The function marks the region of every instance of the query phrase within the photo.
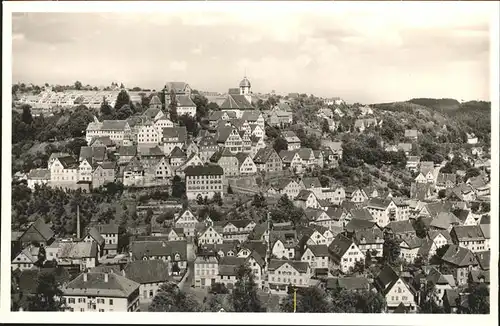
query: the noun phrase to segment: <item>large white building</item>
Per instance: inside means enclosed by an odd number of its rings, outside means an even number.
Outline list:
[[[196,200],[199,194],[203,197],[212,198],[216,193],[220,193],[221,197],[223,197],[223,189],[224,173],[222,168],[218,165],[205,165],[203,166],[190,166],[185,169],[186,193],[188,200]]]

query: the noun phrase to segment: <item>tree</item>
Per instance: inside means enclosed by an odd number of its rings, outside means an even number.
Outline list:
[[[430,281],[423,285],[420,291],[420,302],[419,306],[422,313],[444,313],[444,309],[439,305],[437,304],[436,299],[438,296],[435,286],[432,281],[431,283]]]
[[[263,307],[257,294],[257,290],[258,288],[254,278],[253,271],[246,265],[241,265],[237,271],[237,280],[234,287],[232,295],[232,299],[235,312],[262,312],[265,308]]]
[[[322,132],[326,134],[327,134],[331,131],[330,130],[329,124],[327,119],[323,119],[322,126]]]
[[[82,83],[80,81],[76,81],[74,84],[74,88],[77,90],[81,90],[82,88]]]
[[[161,285],[157,293],[153,299],[148,309],[149,312],[196,312],[201,311],[201,307],[193,296],[184,292],[180,290],[176,284],[172,282],[168,282]]]
[[[279,153],[283,150],[285,150],[288,148],[288,144],[286,140],[281,136],[280,136],[276,138],[273,144],[273,147],[276,152]]]
[[[438,192],[438,198],[441,199],[442,199],[446,198],[446,190],[444,189],[440,189]]]
[[[131,116],[132,116],[134,112],[130,104],[125,104],[117,111],[115,115],[115,119],[120,120],[125,120]]]
[[[208,107],[207,109],[208,103],[208,99],[204,96],[197,94],[192,98],[192,99],[196,106],[196,119],[197,121],[201,121],[201,119],[206,117],[208,114]]]
[[[104,96],[103,101],[101,104],[100,111],[100,115],[105,119],[111,119],[113,112],[113,108],[109,105],[107,101]]]
[[[223,202],[222,197],[220,192],[215,192],[213,196],[212,201],[216,203],[220,206],[224,205],[223,204]]]
[[[383,246],[383,257],[385,262],[391,265],[394,265],[397,261],[397,260],[400,255],[400,248],[399,244],[394,238],[390,236],[386,236]]]
[[[67,151],[71,154],[76,155],[74,156],[79,156],[81,147],[88,146],[86,139],[82,138],[74,138],[74,139],[68,142],[65,147]],[[93,162],[88,162],[91,163]]]
[[[168,106],[170,111],[170,120],[173,122],[177,122],[178,118],[177,109],[177,102],[176,95],[174,89],[171,89],[170,94],[170,101]]]
[[[265,207],[267,206],[266,199],[263,195],[262,193],[257,193],[259,194],[255,194],[252,201],[252,206],[259,208]]]
[[[197,198],[196,196],[197,204],[199,205],[203,205],[203,196],[200,194],[198,194]]]
[[[228,294],[229,292],[229,291],[225,285],[224,283],[213,283],[210,289],[209,288],[209,293],[216,294]]]
[[[329,300],[327,293],[321,289],[316,287],[312,287],[308,288],[299,288],[295,289],[297,292],[296,297],[297,301],[296,308],[296,312],[315,313],[326,313],[333,312],[333,308]],[[289,286],[289,293],[287,297],[280,303],[280,310],[283,312],[294,312],[294,289]]]
[[[23,105],[22,108],[22,117],[21,119],[25,124],[30,125],[33,121],[33,119],[31,111],[31,106],[29,105]]]
[[[188,133],[192,134],[194,138],[198,135],[199,129],[198,123],[195,118],[192,117],[186,114],[183,115],[177,118],[180,126],[185,126]]]
[[[468,299],[468,307],[464,312],[471,314],[490,314],[490,297],[489,290],[486,284],[482,283],[483,284],[470,284],[468,291],[469,292]]]
[[[234,193],[232,188],[231,185],[228,185],[227,192],[229,194],[233,194]]]
[[[116,112],[117,111],[119,110],[125,105],[129,105],[130,107],[130,97],[127,91],[123,89],[118,93],[114,108]]]
[[[59,289],[58,284],[53,273],[41,272],[38,276],[37,282],[37,286],[35,295],[29,298],[28,307],[28,311],[62,311],[64,307],[62,300],[63,292]]]
[[[427,227],[424,222],[423,223],[422,217],[419,217],[414,221],[413,226],[416,232],[416,234],[419,238],[423,239],[427,237],[428,228]]]
[[[177,174],[172,180],[172,197],[179,198],[181,198],[185,193],[185,184]]]

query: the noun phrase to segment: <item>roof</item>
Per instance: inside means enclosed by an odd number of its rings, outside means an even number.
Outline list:
[[[66,258],[70,259],[81,258],[85,258],[96,257],[98,250],[96,242],[58,242],[54,243],[59,247],[58,253],[58,257],[63,259]]]
[[[79,165],[77,160],[74,157],[70,156],[63,156],[65,157],[60,157],[56,159],[62,164],[64,169],[78,168]]]
[[[286,150],[281,150],[279,154],[280,157],[284,163],[291,163],[293,159],[298,152],[297,150],[290,151]]]
[[[132,254],[132,258],[139,260],[144,258],[142,257],[159,256],[172,256],[176,254],[180,254],[180,260],[187,260],[187,243],[184,239],[184,241],[133,241],[130,245],[130,250]]]
[[[417,130],[413,129],[406,129],[405,132],[405,137],[417,137],[418,135],[418,134]]]
[[[125,276],[131,280],[141,284],[150,283],[164,282],[170,280],[169,271],[170,268],[168,263],[162,260],[152,259],[150,260],[141,260],[133,261],[127,264],[124,269]]]
[[[183,93],[188,85],[186,82],[167,82],[165,86],[165,91],[168,93],[170,93],[173,89],[175,93]]]
[[[65,295],[84,295],[120,297],[127,297],[139,288],[140,284],[120,275],[112,273],[91,272],[86,273],[87,281],[84,280],[84,273],[80,274],[73,280],[66,285],[62,290]],[[108,278],[107,283],[105,279],[106,274]]]
[[[86,234],[90,235],[101,247],[104,244],[105,240],[99,232],[95,227],[90,227]]]
[[[454,265],[458,267],[463,267],[471,265],[477,265],[478,263],[473,253],[468,249],[454,245],[450,245],[446,253],[442,256],[442,260],[450,264]]]
[[[365,230],[374,228],[376,224],[376,222],[359,219],[351,219],[346,226],[345,229],[348,232],[357,232],[360,230]]]
[[[86,159],[91,165],[93,160],[103,161],[106,157],[107,152],[107,148],[104,146],[93,146],[95,147],[87,146],[82,146],[80,149],[80,153],[79,155],[80,159]]]
[[[339,261],[351,246],[354,242],[352,240],[346,237],[341,234],[338,234],[331,243],[328,248],[330,253],[331,253],[333,258]]]
[[[415,231],[411,222],[412,221],[406,220],[402,220],[404,221],[392,221],[385,227],[390,230],[395,234],[410,233],[414,233]]]
[[[42,169],[39,168],[35,169],[31,169],[28,175],[28,178],[32,180],[49,180],[50,178],[50,170],[48,169]]]
[[[451,232],[451,234],[455,236],[459,241],[474,241],[480,239],[484,239],[484,236],[482,232],[480,227],[477,225],[468,225],[466,226],[454,226]]]
[[[366,207],[381,209],[386,209],[390,203],[391,203],[392,199],[372,198],[367,202]]]
[[[120,146],[118,150],[118,154],[121,156],[135,156],[137,153],[137,146],[133,145],[129,146]]]
[[[178,107],[196,107],[196,104],[191,100],[190,96],[184,95],[179,95],[181,96],[176,96],[177,104]]]
[[[119,230],[119,226],[117,224],[111,223],[109,224],[99,224],[95,226],[98,231],[102,234],[118,234]]]
[[[143,115],[147,116],[148,118],[153,119],[161,112],[162,112],[162,110],[158,108],[153,108],[151,107],[144,111]],[[157,104],[151,103],[149,104],[151,105],[161,105],[161,102]],[[153,97],[157,99],[159,100],[157,96]]]
[[[224,174],[223,169],[219,165],[211,164],[210,165],[188,166],[185,170],[185,175],[188,176],[213,175],[222,175]]]
[[[321,188],[321,184],[318,177],[305,177],[301,180],[304,185],[306,189],[308,189],[312,187],[317,188]]]
[[[449,212],[441,212],[432,220],[430,226],[433,227],[443,229],[447,229],[451,226],[453,225],[457,225],[461,224],[461,222],[453,213]]]
[[[482,270],[488,270],[490,269],[490,265],[491,251],[489,250],[485,250],[487,251],[480,251],[475,253],[476,257],[477,260]]]
[[[225,256],[220,259],[218,263],[219,271],[219,275],[231,276],[235,276],[237,275],[237,271],[240,266],[245,264],[245,258],[236,257],[232,256]]]
[[[255,163],[266,163],[274,152],[275,153],[277,154],[275,150],[271,147],[267,147],[265,148],[261,148],[256,154],[253,159]]]
[[[243,114],[241,120],[246,120],[250,122],[254,122],[257,121],[262,114],[259,110],[250,110],[243,112]]]
[[[307,249],[307,248],[311,250],[315,257],[324,257],[329,255],[329,253],[328,246],[324,245],[306,245],[306,248],[304,248],[304,253]]]
[[[38,286],[38,278],[42,273],[46,273],[54,275],[57,283],[62,284],[70,280],[70,276],[66,269],[62,267],[56,267],[54,268],[47,268],[33,269],[19,270],[18,281],[19,290],[24,293],[35,294]]]
[[[451,182],[452,184],[456,184],[456,174],[452,173],[445,173],[439,172],[437,178],[436,183],[439,184],[443,184],[447,182]]]
[[[402,243],[406,243],[406,244],[409,249],[413,249],[420,248],[422,245],[424,241],[421,239],[417,237],[406,237],[401,241],[400,245],[400,247]]]
[[[220,109],[222,110],[233,109],[253,109],[253,108],[252,104],[248,101],[244,95],[234,94],[228,94],[224,102],[220,105]]]
[[[103,120],[102,125],[100,129],[103,130],[122,131],[123,131],[128,124],[126,120]]]
[[[251,87],[251,83],[250,82],[247,78],[246,75],[242,80],[239,85],[241,87]]]
[[[368,244],[372,244],[384,242],[384,236],[383,231],[377,228],[372,228],[374,229],[360,230],[355,232],[354,234],[354,238],[357,244],[361,243]]]
[[[307,262],[298,261],[294,260],[285,260],[271,259],[268,268],[270,270],[275,270],[285,264],[288,264],[295,268],[295,269],[301,273],[306,273],[308,269],[309,265]]]
[[[161,105],[162,103],[159,97],[155,94],[156,95],[153,95],[150,101],[150,105]]]
[[[328,278],[326,284],[326,289],[334,289],[339,288],[344,289],[349,291],[356,290],[368,290],[370,287],[370,282],[367,278],[363,277],[342,277],[338,278]]]
[[[181,127],[169,127],[163,128],[163,138],[175,138],[179,139],[177,141],[182,143],[186,142],[187,138],[187,130],[185,126]]]
[[[410,143],[399,143],[397,146],[398,150],[402,150],[406,152],[410,152],[412,149],[412,144]]]
[[[312,155],[314,158],[314,153],[312,149],[310,148],[301,148],[297,150],[297,152],[301,158],[301,159],[305,160],[309,160],[309,159]]]
[[[372,215],[367,209],[363,208],[357,209],[359,208],[355,208],[350,210],[352,220],[353,219],[361,219],[369,221],[371,221],[373,220],[373,216]]]
[[[172,150],[169,156],[171,157],[169,158],[181,158],[186,159],[187,157],[186,153],[185,153],[177,146],[175,146]],[[163,155],[163,152],[162,153]]]
[[[103,145],[107,147],[114,146],[114,143],[109,136],[99,136],[101,137],[97,137],[93,138],[93,139],[90,145],[92,146],[94,143],[99,142],[103,144]]]
[[[391,266],[387,265],[385,265],[375,279],[374,283],[384,295],[388,293],[388,292],[392,287],[399,279],[399,275],[396,272]]]
[[[294,200],[303,201],[307,201],[307,200],[312,193],[315,197],[316,197],[312,191],[308,190],[302,189],[294,199]]]
[[[480,224],[479,226],[484,238],[487,239],[491,239],[490,228],[490,224]]]
[[[40,218],[33,222],[29,227],[23,234],[19,239],[23,242],[46,242],[54,237],[54,232],[50,228],[43,220],[44,219]]]

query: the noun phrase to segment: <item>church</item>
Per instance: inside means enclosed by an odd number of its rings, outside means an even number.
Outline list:
[[[241,118],[244,111],[255,110],[255,108],[252,103],[254,103],[258,100],[256,96],[252,94],[251,89],[251,84],[247,77],[245,76],[239,85],[239,89],[229,89],[228,95],[224,102],[220,106],[220,110],[224,112],[234,112],[237,118]]]

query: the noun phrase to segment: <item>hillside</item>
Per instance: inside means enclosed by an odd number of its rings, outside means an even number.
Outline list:
[[[455,99],[446,98],[442,99],[422,98],[416,98],[408,101],[410,103],[416,104],[424,106],[438,110],[442,112],[457,110],[460,106],[460,102]]]

